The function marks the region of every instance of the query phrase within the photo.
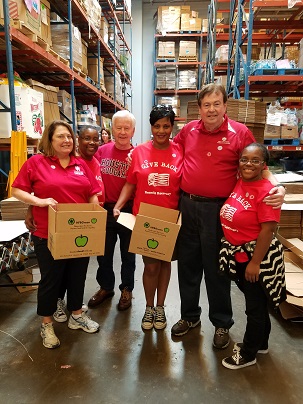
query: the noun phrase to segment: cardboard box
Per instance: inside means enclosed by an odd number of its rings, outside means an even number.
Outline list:
[[[190,18],[189,21],[189,30],[192,31],[201,31],[202,27],[202,19],[200,18]]]
[[[58,88],[53,86],[43,84],[34,80],[30,79],[25,82],[31,87],[31,88],[39,92],[43,93],[44,115],[45,126],[46,125],[54,120],[60,120],[60,113],[58,105]]]
[[[288,139],[293,139],[298,138],[298,126],[294,126],[285,125],[281,126],[281,138]]]
[[[287,296],[287,300],[279,306],[280,311],[283,318],[287,319],[303,321],[303,287],[302,289],[303,281],[303,242],[300,240],[295,238],[289,239],[284,238],[278,232],[277,236],[280,241],[288,250],[284,252],[285,268],[286,282]]]
[[[281,127],[279,126],[277,126],[266,124],[264,130],[264,139],[280,138],[281,136]]]
[[[54,207],[49,206],[48,215],[48,247],[55,259],[61,259],[81,257],[85,257],[103,255],[105,242],[106,226],[107,211],[97,204],[87,203],[79,204],[58,204]]]
[[[18,29],[25,29],[29,31],[29,33],[34,33],[40,37],[41,33],[41,17],[40,2],[31,0],[26,1],[22,0],[9,0],[8,3],[10,18],[10,25]],[[3,0],[0,0],[0,23],[3,24],[4,19],[3,4]]]
[[[197,45],[196,41],[180,41],[179,46],[179,56],[186,56],[184,57],[191,56],[197,56]]]
[[[96,83],[98,83],[98,59],[92,54],[88,54],[88,76]],[[100,72],[100,84],[104,84],[104,74],[103,63],[104,59],[102,58],[100,58],[99,70]]]
[[[72,114],[72,105],[71,94],[64,90],[59,90],[58,93],[58,101],[59,111],[63,114],[71,121],[73,121]],[[75,109],[75,116],[74,120],[76,121],[76,106]],[[76,98],[74,101],[75,107],[76,105]],[[62,119],[64,119],[63,116]]]
[[[158,44],[158,57],[163,58],[164,57],[174,58],[175,56],[175,42],[173,41],[159,41]]]
[[[129,248],[129,252],[131,252],[169,262],[171,261],[176,241],[181,225],[181,213],[176,210],[161,207],[144,203],[141,202],[138,215],[136,217],[130,214],[125,213],[121,213],[119,217],[118,222],[132,230],[132,235]]]
[[[158,12],[157,31],[159,32],[163,32],[167,31],[170,32],[174,32],[179,31],[180,27],[180,22],[181,10],[180,6],[159,6],[158,8]]]
[[[52,46],[51,34],[50,15],[50,4],[49,2],[45,0],[41,0],[41,8],[40,6],[41,12],[41,36],[40,34],[41,39],[47,43],[48,45]]]
[[[36,268],[21,270],[23,271],[17,271],[9,273],[8,274],[9,277],[16,286],[16,289],[21,293],[36,290],[38,287],[37,283],[39,282],[41,278],[40,274],[40,270],[37,266]],[[19,284],[25,284],[23,285],[17,285]]]

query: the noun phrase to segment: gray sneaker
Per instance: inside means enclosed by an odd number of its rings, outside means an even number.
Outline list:
[[[83,312],[79,318],[74,318],[71,314],[69,318],[68,327],[71,329],[81,329],[86,332],[89,333],[94,333],[98,332],[100,327],[98,323],[94,321],[88,316]]]
[[[41,326],[40,330],[40,334],[43,340],[43,343],[44,347],[52,349],[60,346],[60,342],[55,333],[53,328],[53,324],[51,323],[45,323],[47,324],[42,323]]]
[[[59,298],[57,301],[57,309],[53,315],[54,320],[58,322],[66,322],[67,320],[66,309],[66,305],[65,301]]]
[[[194,322],[181,319],[172,327],[171,332],[172,336],[182,336],[186,334],[189,330],[198,326],[201,322],[201,320],[200,319]]]

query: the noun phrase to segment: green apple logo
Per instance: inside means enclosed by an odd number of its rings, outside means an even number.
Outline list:
[[[148,239],[147,242],[147,246],[152,249],[156,249],[157,248],[159,244],[157,240],[152,239]]]
[[[70,225],[73,225],[75,222],[74,218],[70,218],[68,221],[69,226]]]
[[[77,247],[85,247],[88,241],[88,237],[86,236],[84,236],[80,235],[82,236],[77,236],[75,239],[75,243]]]
[[[145,228],[149,228],[150,226],[151,225],[147,222],[145,222],[144,225]]]
[[[164,228],[164,232],[168,233],[169,232],[169,228]]]
[[[92,218],[91,221],[92,225],[93,224],[97,223],[97,219],[96,218]]]

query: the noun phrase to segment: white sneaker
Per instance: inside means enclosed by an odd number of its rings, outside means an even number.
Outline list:
[[[58,322],[66,322],[67,320],[67,316],[65,311],[66,309],[66,305],[65,301],[59,298],[57,302],[57,309],[53,315],[53,318]]]
[[[53,328],[53,324],[51,323],[42,323],[41,325],[40,334],[43,340],[43,344],[46,348],[50,348],[51,349],[56,348],[60,346],[60,342],[55,333]]]
[[[93,333],[98,332],[100,327],[98,323],[94,321],[88,316],[84,313],[82,312],[81,316],[78,318],[74,318],[73,315],[70,315],[68,325],[69,328],[74,329],[81,329],[86,332],[89,333]]]
[[[84,303],[82,303],[82,312],[86,313],[88,310],[88,306]]]

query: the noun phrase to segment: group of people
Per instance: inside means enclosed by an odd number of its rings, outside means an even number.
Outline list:
[[[121,276],[119,310],[127,310],[131,305],[134,285],[135,255],[127,251],[132,232],[115,221],[121,211],[137,214],[141,202],[181,210],[182,223],[173,257],[178,263],[178,274],[181,303],[181,319],[170,329],[173,336],[180,337],[200,323],[201,309],[199,304],[201,282],[204,275],[209,306],[209,318],[215,329],[213,341],[214,348],[225,349],[230,343],[229,330],[233,324],[230,288],[232,276],[244,293],[246,302],[247,325],[243,342],[235,344],[233,355],[224,359],[222,363],[227,368],[236,369],[255,364],[257,352],[267,351],[270,326],[267,305],[268,296],[276,307],[285,297],[285,285],[282,249],[274,234],[285,192],[267,168],[267,149],[257,143],[246,126],[230,119],[226,116],[227,96],[224,87],[215,83],[204,86],[197,98],[201,119],[188,123],[172,141],[171,136],[175,115],[171,107],[160,105],[154,106],[150,114],[151,140],[134,148],[131,144],[136,122],[134,117],[129,111],[120,111],[112,116],[112,130],[114,140],[99,147],[99,135],[92,127],[79,132],[78,156],[75,155],[75,138],[69,126],[61,121],[50,124],[44,131],[39,148],[40,153],[30,158],[23,166],[13,185],[13,196],[32,205],[33,240],[42,276],[38,291],[38,313],[42,318],[41,334],[44,346],[55,349],[60,344],[52,326],[52,315],[59,309],[65,314],[64,295],[67,290],[67,308],[70,313],[68,328],[97,332],[100,326],[88,317],[82,304],[88,259],[53,260],[47,248],[47,206],[67,202],[86,202],[101,203],[108,212],[104,256],[98,258],[97,281],[100,287],[88,302],[88,307],[95,307],[114,295],[115,275],[113,264],[113,256],[117,238],[120,238]],[[143,329],[164,329],[167,325],[164,306],[171,273],[171,263],[143,256],[144,267],[143,281],[146,303],[141,325]],[[264,288],[264,283],[268,282],[268,271],[272,276],[272,282]],[[93,168],[96,162],[101,166],[98,173]],[[82,176],[75,174],[75,170],[83,172]],[[276,255],[278,260],[271,259]]]

